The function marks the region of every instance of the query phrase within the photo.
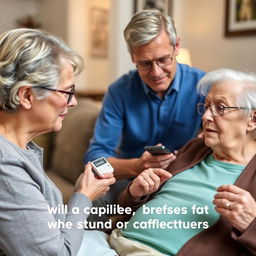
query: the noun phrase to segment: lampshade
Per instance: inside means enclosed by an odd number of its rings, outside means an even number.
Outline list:
[[[186,48],[180,48],[178,56],[176,58],[177,62],[189,65],[190,67],[192,64],[189,50]]]

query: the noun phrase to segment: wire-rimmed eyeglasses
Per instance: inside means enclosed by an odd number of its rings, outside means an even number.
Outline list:
[[[57,89],[40,86],[35,87],[37,88],[44,89],[46,90],[58,92],[66,94],[67,95],[66,99],[67,97],[67,103],[68,105],[71,101],[75,93],[75,85],[72,85],[71,88],[71,90],[69,91]]]
[[[175,47],[173,47],[173,51],[172,55],[168,55],[161,57],[157,59],[151,60],[138,61],[136,64],[137,69],[141,71],[148,71],[152,70],[154,62],[155,63],[160,67],[163,68],[171,64],[172,64],[174,58],[173,56],[175,51]]]
[[[197,109],[198,113],[202,115],[203,115],[209,108],[213,116],[218,117],[219,117],[223,116],[226,110],[229,109],[247,109],[243,107],[232,106],[228,106],[218,105],[213,104],[211,105],[203,103],[198,103],[197,105]]]

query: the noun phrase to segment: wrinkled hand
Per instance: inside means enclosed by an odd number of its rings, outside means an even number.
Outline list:
[[[142,170],[150,168],[159,168],[166,169],[170,164],[172,162],[176,159],[176,155],[174,155],[178,152],[176,151],[173,153],[168,154],[164,155],[153,155],[146,151],[145,151],[140,158],[141,163],[142,161],[141,168]]]
[[[135,197],[140,197],[151,194],[152,193],[158,190],[158,189],[162,183],[172,177],[172,175],[168,172],[162,169],[158,168],[150,168],[145,170],[136,177],[133,181],[129,188],[129,191],[132,197],[137,198]]]
[[[106,174],[105,174],[99,178],[100,177],[95,177],[94,173],[92,171],[92,167],[90,163],[89,163],[85,165],[84,171],[79,177],[76,183],[75,187],[75,191],[78,192],[85,194],[91,201],[93,201],[102,196],[109,190],[109,186],[114,183],[115,183],[115,179],[112,173]]]
[[[256,202],[252,196],[249,192],[234,185],[223,185],[217,188],[217,194],[215,194],[213,202],[215,204],[215,208],[218,213],[227,218],[234,227],[241,232],[245,231],[250,224],[256,217]]]

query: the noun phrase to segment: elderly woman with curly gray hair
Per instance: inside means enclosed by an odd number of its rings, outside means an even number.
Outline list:
[[[68,113],[69,108],[77,105],[74,82],[75,76],[82,70],[82,59],[75,51],[71,49],[59,38],[42,31],[24,28],[8,31],[0,35],[0,251],[9,256],[77,255],[80,247],[83,242],[84,230],[75,226],[77,222],[85,222],[88,214],[83,210],[86,208],[90,209],[93,201],[106,193],[110,185],[114,183],[115,179],[112,174],[107,174],[100,180],[93,175],[91,163],[87,164],[77,183],[72,197],[63,211],[57,208],[63,209],[62,195],[55,185],[49,180],[42,166],[43,150],[31,141],[36,135],[51,131],[59,131],[62,126],[62,121]]]
[[[125,227],[121,229],[115,229],[110,236],[110,245],[121,255],[146,255],[158,256],[162,255],[195,256],[203,255],[212,256],[243,256],[256,255],[256,99],[256,78],[254,74],[227,69],[220,69],[208,73],[201,79],[198,85],[199,92],[207,97],[205,103],[199,103],[197,107],[202,116],[204,138],[193,139],[179,151],[176,159],[167,170],[159,169],[147,169],[137,176],[124,192],[120,195],[119,202],[124,207],[130,206],[136,211],[131,217]],[[187,111],[185,103],[183,111]]]

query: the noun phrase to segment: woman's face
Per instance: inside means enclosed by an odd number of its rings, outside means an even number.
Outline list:
[[[67,102],[68,94],[54,91],[50,91],[47,97],[43,99],[36,101],[34,109],[35,111],[33,117],[38,120],[33,120],[38,122],[38,128],[42,130],[39,132],[59,131],[62,127],[62,122],[68,112],[68,108],[76,106],[77,102],[74,96],[69,104]],[[74,74],[73,67],[68,63],[63,61],[63,67],[60,75],[60,79],[58,85],[56,89],[67,91],[71,91],[72,86],[74,83]]]
[[[225,109],[223,116],[214,117],[209,108],[205,113],[202,118],[203,122],[203,127],[205,139],[205,144],[210,147],[215,151],[220,150],[225,152],[231,150],[241,149],[245,144],[248,139],[247,126],[249,117],[245,117],[243,111],[235,108],[231,109]],[[214,105],[218,106],[233,107],[237,107],[236,100],[237,95],[242,92],[243,88],[242,83],[237,81],[225,81],[213,85],[208,94],[206,98],[206,105],[210,106]]]

